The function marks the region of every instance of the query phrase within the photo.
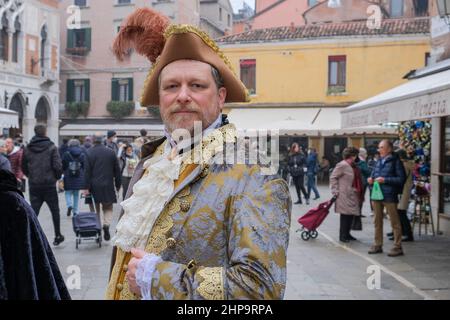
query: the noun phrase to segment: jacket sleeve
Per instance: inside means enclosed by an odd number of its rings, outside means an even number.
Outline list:
[[[283,299],[286,281],[286,260],[291,214],[291,201],[287,185],[283,179],[269,180],[257,187],[248,188],[244,193],[229,198],[227,202],[228,225],[226,229],[228,238],[227,244],[228,262],[227,266],[188,266],[167,261],[158,262],[152,281],[152,298],[158,299]]]
[[[55,146],[52,151],[52,168],[56,179],[60,179],[62,175],[63,171],[62,168],[62,164],[59,152],[58,153],[58,148]]]
[[[84,189],[89,190],[91,185],[91,165],[90,160],[88,155],[85,156],[84,167]]]
[[[114,174],[115,184],[116,190],[119,190],[121,186],[121,172],[119,164],[119,161],[117,157],[115,155],[114,158]]]
[[[385,184],[390,185],[396,186],[402,188],[406,180],[406,175],[405,170],[403,164],[401,160],[397,158],[397,159],[394,160],[394,165],[393,163],[394,169],[394,175],[389,177],[385,177]]]
[[[28,160],[27,153],[24,149],[23,152],[22,162],[21,165],[22,171],[25,175],[26,176],[28,177],[29,172],[28,169]]]
[[[335,195],[339,193],[339,178],[344,174],[343,169],[343,165],[342,163],[338,163],[332,172],[331,176],[330,177],[330,186],[331,192],[334,196]]]

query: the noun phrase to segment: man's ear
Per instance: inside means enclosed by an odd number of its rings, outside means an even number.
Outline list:
[[[220,87],[218,91],[219,101],[219,106],[222,111],[226,98],[227,94],[227,91],[225,87]]]

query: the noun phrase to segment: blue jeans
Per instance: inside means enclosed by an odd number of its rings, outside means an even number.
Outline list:
[[[315,175],[313,174],[309,174],[308,172],[307,177],[307,184],[308,194],[311,199],[311,189],[314,191],[316,199],[320,197],[318,190],[316,186],[316,182]]]
[[[79,195],[79,191],[81,190],[66,190],[65,193],[65,195],[67,207],[72,207],[72,211],[74,216],[78,214],[79,213],[78,209]],[[73,198],[73,203],[72,201]]]

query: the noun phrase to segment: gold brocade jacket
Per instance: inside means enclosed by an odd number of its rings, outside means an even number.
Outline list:
[[[291,214],[291,199],[286,182],[276,175],[268,175],[262,174],[260,165],[238,164],[215,164],[192,164],[182,165],[180,177],[175,183],[175,190],[152,228],[145,251],[159,255],[163,261],[157,264],[153,277],[151,292],[153,299],[283,299],[286,281],[286,257],[288,245]],[[115,246],[113,254],[111,275],[106,295],[107,299],[140,299],[130,292],[125,276],[130,255]],[[150,154],[138,164],[128,190],[127,198],[131,195],[133,186],[144,174],[143,163],[153,155],[161,154],[164,147],[164,139],[159,139],[146,146]],[[229,124],[215,130],[216,135],[231,136],[235,135],[234,125]],[[213,138],[202,142],[202,150],[211,151],[217,147]]]

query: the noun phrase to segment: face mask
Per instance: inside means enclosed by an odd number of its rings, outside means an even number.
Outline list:
[[[117,137],[113,138],[112,142],[113,141],[115,143],[117,143],[118,139]]]
[[[127,151],[126,155],[129,157],[132,157],[132,153],[128,153]]]

